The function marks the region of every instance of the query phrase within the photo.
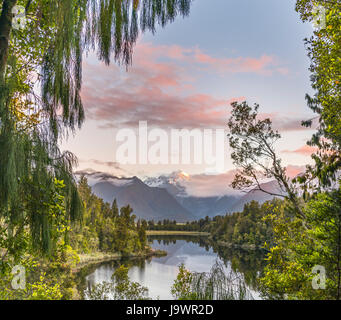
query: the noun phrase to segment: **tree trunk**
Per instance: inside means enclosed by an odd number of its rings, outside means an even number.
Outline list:
[[[2,10],[0,18],[0,85],[2,86],[4,83],[4,79],[7,62],[8,57],[8,53],[10,34],[12,27],[12,22],[13,16],[12,11],[18,0],[4,0],[3,3]]]

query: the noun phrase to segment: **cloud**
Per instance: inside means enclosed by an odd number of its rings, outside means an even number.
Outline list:
[[[247,100],[245,96],[228,96],[224,98],[218,98],[210,94],[195,91],[195,79],[192,69],[206,67],[213,72],[226,73],[248,72],[260,74],[268,74],[276,71],[278,64],[276,58],[266,55],[256,58],[252,57],[222,58],[211,57],[197,48],[184,48],[176,45],[168,46],[157,46],[147,43],[139,43],[136,47],[133,66],[127,71],[115,65],[107,66],[90,58],[83,63],[84,77],[82,92],[82,96],[88,118],[101,121],[100,127],[105,128],[124,126],[136,126],[140,120],[147,120],[151,125],[176,128],[219,127],[225,127],[229,112],[231,102]]]
[[[86,72],[82,95],[88,118],[104,121],[100,126],[105,127],[117,127],[118,125],[135,126],[142,120],[147,120],[151,125],[177,127],[212,127],[225,126],[229,106],[232,101],[243,101],[246,97],[235,97],[228,99],[218,99],[209,94],[195,93],[187,96],[182,94],[184,80],[181,76],[181,72],[177,66],[171,67],[167,65],[159,64],[145,69],[138,66],[124,77],[119,78],[113,74],[120,72],[116,66],[107,67],[101,66],[85,66]],[[92,76],[93,73],[101,73],[101,79]],[[168,92],[168,88],[175,89],[175,92]]]
[[[123,169],[121,168],[119,163],[110,161],[102,161],[94,159],[92,159],[88,162],[92,162],[92,163],[104,166],[111,168],[113,168],[121,170]]]
[[[305,166],[289,165],[286,168],[286,173],[288,177],[293,178],[304,172],[305,172],[306,167]]]
[[[278,61],[274,56],[264,55],[258,58],[248,57],[226,58],[215,58],[206,54],[202,52],[198,49],[195,50],[194,60],[195,62],[210,66],[220,73],[254,73],[264,75],[271,75],[275,72],[282,74],[287,74],[290,72],[284,67],[278,67]]]
[[[202,197],[237,196],[242,194],[241,191],[232,189],[231,184],[237,171],[235,168],[224,173],[215,175],[201,174],[187,175],[176,180],[178,184],[185,188],[187,195],[195,197]],[[88,176],[91,184],[94,184],[94,181],[89,178],[94,177],[112,177],[112,173],[104,172],[88,168],[88,169],[81,170],[74,173],[78,176],[84,174]],[[286,168],[287,177],[293,178],[305,171],[305,166],[289,165]],[[95,164],[104,165],[117,167],[115,163],[92,159],[88,161],[82,160],[82,162],[92,162]],[[115,175],[124,178],[131,178],[133,175],[127,172],[124,174],[119,174],[115,173]],[[174,172],[168,176],[179,176],[179,172]]]
[[[233,181],[236,170],[230,170],[225,173],[216,175],[210,175],[204,174],[192,175],[187,179],[180,182],[185,188],[188,195],[198,197],[210,197],[230,195],[235,195],[241,192],[232,189],[230,185]]]
[[[108,161],[104,161],[96,159],[88,159],[90,160],[83,159],[79,159],[79,162],[82,163],[86,163],[91,164],[96,166],[96,168],[100,167],[108,169],[111,169],[111,173],[120,174],[120,175],[125,174],[123,175],[129,174],[129,172],[122,168],[118,162]],[[91,171],[95,171],[94,170],[89,168],[85,170]]]
[[[283,150],[282,153],[289,153],[298,154],[306,156],[309,156],[316,152],[318,149],[315,147],[310,146],[306,145],[304,145],[295,150]]]
[[[184,186],[188,195],[199,197],[209,197],[231,195],[238,195],[242,193],[241,191],[232,189],[231,184],[237,172],[237,169],[232,169],[224,173],[215,175],[200,174],[194,175],[190,175],[188,179],[184,179],[179,181],[182,186]],[[286,168],[286,173],[289,178],[293,178],[302,173],[305,172],[306,167],[302,165],[288,165]]]
[[[204,52],[199,47],[187,48],[176,45],[169,46],[165,45],[154,46],[153,44],[140,42],[137,46],[136,49],[139,55],[146,56],[154,59],[154,60],[160,57],[182,62],[189,62],[191,65],[204,66],[210,67],[213,71],[220,73],[254,73],[264,75],[271,75],[276,72],[285,75],[289,73],[289,70],[281,64],[278,58],[274,56],[265,54],[259,57],[245,57],[221,58],[212,56]],[[136,63],[136,58],[133,59]]]

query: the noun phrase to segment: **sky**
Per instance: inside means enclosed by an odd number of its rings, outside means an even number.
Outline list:
[[[305,98],[306,93],[312,94],[309,77],[309,63],[303,39],[310,36],[313,30],[309,23],[303,24],[294,9],[295,0],[194,0],[189,17],[179,17],[164,28],[158,27],[155,34],[147,33],[141,35],[135,47],[132,66],[127,70],[114,64],[105,67],[92,53],[84,59],[82,97],[86,114],[85,124],[74,136],[63,142],[62,148],[73,152],[79,159],[78,170],[91,169],[110,173],[119,176],[133,176],[144,177],[170,173],[180,169],[191,175],[201,176],[214,173],[222,179],[234,169],[226,137],[228,120],[231,108],[230,103],[234,101],[246,101],[250,104],[258,103],[261,118],[270,117],[282,136],[275,148],[292,175],[297,174],[305,164],[311,162],[310,156],[313,150],[305,144],[314,131],[300,126],[301,121],[312,118],[313,114],[306,105]],[[208,153],[207,144],[202,140],[202,161],[194,162],[195,147],[190,148],[191,161],[187,162],[182,159],[181,149],[172,149],[171,133],[172,129],[188,129],[203,133],[207,130],[213,130],[212,155],[217,159],[223,159],[223,166],[213,166],[215,170],[207,170],[208,162],[204,160]],[[139,142],[139,121],[147,122],[149,135],[153,129],[163,131],[168,140],[168,161],[141,161]],[[136,161],[128,164],[120,158],[123,143],[131,149],[136,149],[136,154],[126,151],[130,158],[136,156]],[[128,132],[137,134],[136,139],[118,141],[118,137]],[[147,151],[154,154],[158,140],[149,141]],[[218,130],[226,130],[223,146],[217,139]],[[180,162],[175,164],[170,159],[178,152]],[[160,140],[158,156],[167,144]]]

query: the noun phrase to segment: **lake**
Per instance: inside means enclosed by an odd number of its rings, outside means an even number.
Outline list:
[[[129,276],[131,281],[138,282],[149,289],[149,298],[163,300],[172,299],[171,290],[173,283],[177,276],[179,265],[183,263],[188,270],[195,272],[209,272],[213,265],[218,261],[222,262],[228,270],[240,275],[243,279],[254,299],[261,299],[257,290],[256,278],[262,272],[264,265],[264,256],[262,252],[252,251],[245,251],[227,248],[214,247],[204,238],[189,236],[149,236],[152,248],[168,251],[168,255],[164,257],[155,257],[147,259],[130,259],[105,263],[85,269],[81,274],[83,286],[90,288],[94,285],[105,281],[109,283],[114,270],[122,263],[129,266]]]

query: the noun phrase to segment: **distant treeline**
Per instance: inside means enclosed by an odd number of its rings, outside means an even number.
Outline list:
[[[206,218],[195,221],[184,223],[178,223],[178,222],[174,220],[164,219],[165,220],[155,222],[154,220],[150,220],[146,222],[148,231],[149,230],[153,230],[182,231],[196,231],[203,232],[206,226],[207,227],[212,221],[212,219],[207,216]]]
[[[239,245],[254,245],[261,248],[265,243],[272,243],[272,228],[269,222],[265,221],[265,217],[272,212],[274,206],[278,205],[282,201],[278,199],[274,199],[261,204],[255,201],[252,201],[244,206],[243,211],[225,215],[225,216],[206,217],[196,221],[188,222],[184,224],[180,224],[173,220],[165,220],[156,222],[152,221],[145,222],[148,230],[190,231],[207,232],[211,233],[211,238],[216,241],[222,241],[230,244]]]

